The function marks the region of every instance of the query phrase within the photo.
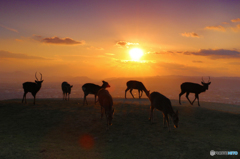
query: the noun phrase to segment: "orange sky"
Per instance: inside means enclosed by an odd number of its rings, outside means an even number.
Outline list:
[[[187,0],[181,1],[146,1],[142,0],[129,2],[124,0],[120,2],[98,1],[44,1],[34,2],[27,0],[22,1],[12,1],[0,2],[0,72],[8,72],[21,71],[33,74],[37,71],[41,72],[45,76],[53,75],[82,76],[98,79],[113,77],[126,77],[166,75],[213,76],[236,76],[240,77],[240,48],[239,44],[240,38],[240,1],[226,1],[222,0],[200,1],[191,1]],[[132,61],[128,51],[133,48],[141,48],[144,54],[139,61]]]

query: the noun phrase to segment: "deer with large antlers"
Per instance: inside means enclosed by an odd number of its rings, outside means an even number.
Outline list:
[[[202,80],[202,85],[196,83],[186,82],[181,84],[181,93],[179,95],[179,103],[181,106],[181,99],[180,99],[183,94],[186,93],[186,97],[192,106],[194,102],[197,98],[198,102],[198,106],[200,106],[199,101],[199,94],[206,91],[211,83],[210,80],[210,76],[209,79],[207,83],[204,82],[203,77]],[[195,93],[195,98],[192,103],[189,98],[188,99],[189,93]]]
[[[139,99],[140,99],[143,93],[143,90],[147,96],[147,97],[149,96],[149,92],[145,87],[142,82],[137,81],[133,80],[131,80],[126,83],[127,87],[127,89],[125,91],[125,97],[126,99],[126,94],[129,89],[130,89],[130,92],[133,98],[134,98],[133,93],[132,95],[132,90],[135,89],[137,89],[139,93]],[[141,95],[140,93],[141,91]]]
[[[151,100],[150,113],[150,117],[149,119],[152,123],[153,121],[153,112],[154,108],[155,108],[161,111],[163,115],[163,122],[164,128],[167,122],[168,131],[170,131],[169,122],[168,114],[171,117],[174,124],[174,127],[177,128],[178,126],[179,119],[178,116],[178,109],[175,113],[172,107],[171,102],[168,98],[158,92],[152,92],[149,96],[150,102]]]
[[[35,106],[35,100],[37,92],[40,90],[43,80],[42,79],[42,75],[40,72],[41,77],[40,82],[37,77],[37,71],[35,74],[35,78],[36,78],[35,82],[27,82],[23,83],[24,94],[23,95],[22,103],[23,103],[25,98],[25,103],[27,103],[26,98],[26,94],[29,92],[33,95],[34,99],[34,103],[33,103]]]
[[[96,103],[96,97],[98,93],[98,92],[101,88],[105,88],[104,89],[108,87],[109,87],[111,86],[107,83],[109,82],[101,81],[103,82],[102,86],[97,85],[92,83],[87,83],[82,86],[82,89],[84,93],[84,98],[83,105],[84,105],[86,101],[87,106],[88,104],[86,98],[87,95],[90,94],[94,94],[95,96],[95,105]]]

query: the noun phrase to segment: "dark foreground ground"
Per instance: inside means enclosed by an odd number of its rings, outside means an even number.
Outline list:
[[[86,159],[106,159],[110,158],[117,159],[133,159],[131,158],[146,159],[170,158],[174,159],[193,158],[197,159],[214,158],[210,156],[210,150],[221,151],[236,151],[240,152],[240,117],[237,111],[227,112],[207,109],[203,107],[217,107],[218,104],[201,102],[202,107],[191,106],[185,101],[183,106],[179,106],[176,101],[172,101],[174,109],[178,109],[180,121],[178,129],[174,129],[171,120],[171,133],[163,126],[163,122],[162,115],[159,111],[155,111],[155,123],[151,124],[148,120],[149,116],[149,101],[146,99],[118,99],[114,100],[114,104],[115,112],[112,126],[106,132],[106,118],[100,119],[100,104],[94,105],[92,100],[88,100],[89,105],[82,106],[82,99],[72,99],[69,101],[63,101],[59,99],[37,99],[37,104],[34,106],[31,99],[28,104],[22,104],[20,99],[0,101],[0,159],[65,159]],[[231,109],[230,105],[219,104],[222,108],[227,107]],[[227,156],[213,156],[216,158],[226,158]],[[238,158],[239,156],[228,156],[231,158]]]

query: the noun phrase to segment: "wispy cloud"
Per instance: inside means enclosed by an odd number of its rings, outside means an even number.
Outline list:
[[[68,37],[64,38],[60,38],[56,36],[54,37],[47,37],[45,38],[41,36],[37,35],[33,35],[33,39],[34,39],[43,43],[51,44],[60,45],[81,45],[85,44],[85,41],[81,40],[83,41],[77,41],[72,39]]]
[[[104,50],[104,48],[91,46],[86,48],[89,50]]]
[[[139,45],[139,43],[135,43],[123,41],[119,41],[116,43],[116,47],[117,46],[121,48],[126,47],[127,49],[130,45],[131,46]]]
[[[37,56],[33,56],[25,54],[19,53],[14,53],[6,51],[0,50],[0,58],[4,58],[19,59],[27,59],[31,60],[29,59],[42,60],[49,60],[49,59]]]
[[[106,55],[110,55],[111,56],[116,55],[112,53],[105,53]]]
[[[219,31],[223,31],[224,33],[225,29],[223,26],[219,25],[217,26],[209,26],[205,27],[205,29]]]
[[[210,50],[202,49],[197,52],[184,52],[185,55],[190,55],[205,56],[212,59],[217,59],[232,58],[240,58],[240,53],[239,51],[231,50],[218,49],[216,50],[208,49]]]
[[[239,32],[240,30],[240,24],[239,24],[235,27],[230,28],[235,32]]]
[[[18,33],[18,31],[16,29],[10,28],[6,26],[0,24],[0,27],[4,28],[10,31]]]
[[[199,38],[199,35],[197,33],[193,32],[189,33],[185,32],[185,33],[180,34],[185,37],[194,37]]]
[[[240,22],[240,18],[236,18],[238,19],[232,19],[231,22]]]

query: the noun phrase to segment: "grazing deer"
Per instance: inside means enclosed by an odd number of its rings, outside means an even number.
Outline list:
[[[175,113],[172,107],[170,100],[166,97],[158,92],[152,92],[149,97],[150,101],[151,101],[150,112],[150,116],[149,120],[152,122],[153,122],[153,112],[154,108],[155,108],[161,111],[163,115],[163,124],[165,128],[166,122],[167,122],[168,131],[170,131],[168,115],[171,117],[174,124],[174,127],[177,128],[178,126],[179,119],[178,116],[178,109]]]
[[[127,89],[125,91],[125,100],[126,98],[126,93],[130,88],[130,92],[133,98],[134,98],[133,93],[132,95],[132,90],[134,89],[138,89],[139,95],[139,99],[140,99],[143,93],[143,90],[147,96],[149,96],[149,92],[145,87],[142,82],[137,81],[133,80],[131,80],[126,83],[127,87]],[[140,94],[141,91],[141,96]]]
[[[61,86],[62,87],[63,95],[63,100],[66,99],[64,100],[69,100],[69,97],[71,93],[71,88],[74,86],[69,84],[70,83],[64,82],[63,82]]]
[[[181,106],[181,99],[180,99],[182,95],[186,92],[186,97],[192,106],[194,102],[197,98],[198,100],[198,106],[200,106],[199,101],[199,94],[202,92],[206,92],[204,91],[208,90],[209,85],[211,84],[210,80],[210,76],[208,82],[209,83],[205,83],[202,77],[202,85],[196,83],[186,82],[181,84],[181,93],[179,95],[179,103]],[[195,98],[192,103],[191,101],[190,101],[188,97],[189,95],[189,93],[195,93]]]
[[[101,81],[103,82],[102,86],[96,85],[97,84],[87,83],[82,86],[82,89],[84,93],[84,98],[83,105],[84,105],[86,101],[87,105],[88,105],[86,98],[87,95],[90,94],[94,94],[95,96],[95,105],[96,103],[96,97],[98,93],[98,91],[102,88],[110,87],[111,86],[107,83],[109,82]]]
[[[101,88],[98,93],[98,100],[101,106],[101,120],[103,116],[103,108],[105,111],[105,113],[107,121],[107,130],[109,126],[112,125],[112,121],[113,117],[114,109],[112,109],[113,104],[113,100],[112,97],[107,90],[104,89],[106,88]]]
[[[35,106],[35,98],[37,93],[40,89],[43,81],[42,79],[42,75],[40,72],[41,77],[40,82],[38,79],[36,73],[37,75],[37,71],[35,74],[35,78],[36,78],[35,82],[27,82],[23,83],[23,87],[24,91],[22,102],[22,104],[25,98],[25,103],[27,103],[26,99],[26,95],[28,92],[32,92],[30,93],[32,94],[34,98],[34,103],[33,103]]]

